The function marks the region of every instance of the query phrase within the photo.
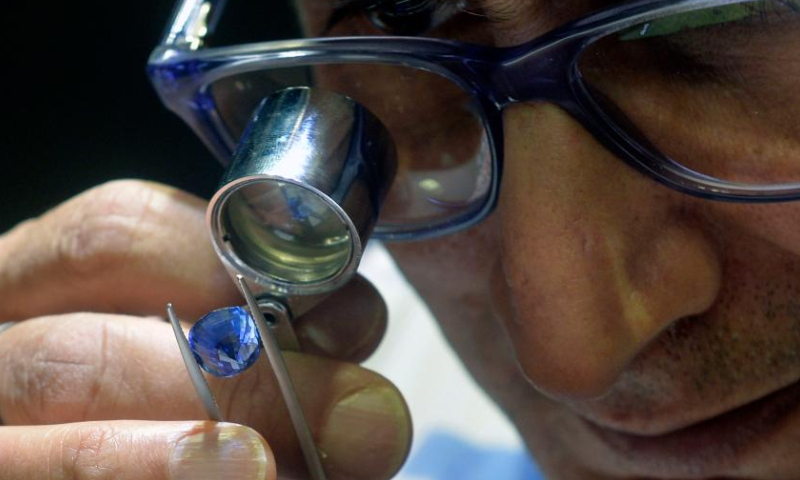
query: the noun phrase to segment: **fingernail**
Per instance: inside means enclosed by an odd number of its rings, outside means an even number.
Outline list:
[[[412,432],[410,417],[406,404],[399,392],[391,386],[377,386],[353,393],[340,400],[331,410],[321,435],[319,447],[322,453],[327,471],[348,479],[388,479],[401,467],[410,447]]]
[[[255,431],[240,425],[220,423],[208,430],[189,434],[178,441],[171,454],[169,468],[170,480],[263,480],[267,478],[269,456],[262,439]]]

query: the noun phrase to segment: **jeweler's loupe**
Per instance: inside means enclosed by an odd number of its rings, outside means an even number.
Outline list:
[[[225,172],[220,187],[210,203],[207,216],[214,247],[245,298],[249,315],[240,307],[230,307],[209,313],[196,323],[187,340],[171,304],[166,310],[192,383],[210,419],[224,420],[201,368],[218,377],[240,374],[254,363],[262,347],[266,353],[287,407],[312,480],[326,480],[322,462],[281,353],[281,349],[296,350],[300,348],[290,322],[323,295],[343,285],[355,273],[364,247],[377,220],[379,210],[396,172],[396,151],[388,133],[378,119],[353,100],[329,91],[305,88],[284,89],[264,99],[254,113]]]
[[[343,285],[355,273],[365,245],[376,222],[381,204],[393,180],[396,169],[396,150],[388,132],[378,119],[352,99],[329,91],[307,88],[290,88],[275,93],[264,99],[256,110],[210,203],[207,219],[216,250],[231,275],[241,274],[253,284],[257,294],[268,294],[283,298],[327,293]]]

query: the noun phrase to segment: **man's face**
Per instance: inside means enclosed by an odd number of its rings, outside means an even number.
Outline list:
[[[639,174],[612,155],[561,109],[541,102],[510,106],[504,113],[504,175],[499,205],[493,216],[476,228],[434,241],[389,245],[398,263],[431,308],[466,365],[513,419],[540,465],[551,479],[661,478],[695,478],[800,479],[800,259],[800,204],[747,205],[704,201],[672,191]],[[799,98],[779,87],[800,77],[800,43],[787,42],[780,50],[782,63],[766,61],[775,45],[731,38],[729,71],[736,67],[737,83],[711,85],[696,78],[675,84],[622,54],[611,66],[594,69],[607,94],[638,120],[658,115],[659,145],[671,147],[682,158],[704,157],[713,168],[744,151],[757,151],[759,158],[782,160],[769,166],[789,173],[800,164]],[[596,8],[603,2],[562,2],[486,0],[481,6],[486,13],[500,12],[492,22],[465,22],[463,28],[449,23],[437,34],[505,46],[519,44]],[[319,1],[300,1],[312,30],[325,22]],[[379,34],[366,21],[351,20],[330,32],[342,36],[348,27],[361,34]],[[376,97],[392,89],[392,78],[371,81]],[[740,179],[759,175],[762,165],[734,172]],[[322,83],[348,82],[330,71]],[[746,106],[735,92],[752,94]]]

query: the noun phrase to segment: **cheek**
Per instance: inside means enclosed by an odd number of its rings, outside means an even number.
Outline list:
[[[470,371],[482,385],[502,398],[510,398],[512,389],[520,395],[519,388],[525,388],[526,382],[519,377],[512,349],[499,322],[495,320],[497,307],[503,308],[508,304],[494,296],[506,285],[501,275],[497,275],[500,262],[499,227],[496,215],[467,231],[439,239],[422,242],[389,244],[387,246],[404,274],[430,308],[446,336]]]
[[[492,272],[499,263],[499,230],[496,216],[492,216],[479,225],[464,232],[429,241],[387,244],[388,248],[403,272],[423,297],[430,304],[439,320],[459,322],[468,329],[472,320],[484,321],[486,311],[491,307],[490,302]]]
[[[730,251],[729,254],[740,255],[746,253],[748,243],[768,245],[777,252],[800,258],[800,202],[790,202],[771,204],[743,204],[706,202],[702,207],[710,225],[714,225],[718,236],[725,243],[736,246],[740,251]]]

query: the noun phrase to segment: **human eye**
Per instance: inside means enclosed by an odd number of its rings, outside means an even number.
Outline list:
[[[642,39],[659,37],[711,27],[716,27],[739,23],[738,26],[794,19],[792,13],[800,13],[800,0],[784,0],[780,1],[768,1],[746,2],[723,5],[716,7],[691,11],[670,15],[645,22],[622,31],[619,35],[620,40],[628,41]]]
[[[466,7],[466,2],[462,0],[447,0],[443,1],[431,0],[346,0],[340,2],[329,19],[329,28],[333,28],[337,23],[363,15],[376,28],[385,33],[395,35],[421,35],[429,32],[456,15]]]
[[[216,26],[214,35],[205,46],[214,47],[255,42],[317,37],[384,35],[401,36],[431,36],[475,42],[481,37],[484,43],[490,40],[487,17],[479,3],[485,0],[268,0],[229,0],[229,5],[225,9],[221,20]]]
[[[457,21],[463,29],[463,20],[475,22],[483,18],[480,8],[475,5],[476,0],[340,0],[326,3],[327,7],[319,6],[325,0],[303,0],[305,11],[314,11],[317,18],[324,17],[326,21],[311,29],[311,34],[324,36],[376,35],[421,36],[444,36],[441,31]],[[322,8],[328,10],[323,13]]]
[[[751,62],[763,63],[766,59],[782,57],[800,47],[797,41],[800,23],[800,0],[767,0],[731,4],[675,14],[644,22],[602,38],[587,49],[582,58],[585,71],[625,69],[638,71],[655,70],[665,74],[680,75],[684,80],[699,81],[703,79],[712,81],[731,80]]]
[[[736,64],[743,68],[748,61],[766,58],[798,47],[797,34],[800,23],[800,0],[762,1],[737,3],[682,13],[646,22],[621,32],[618,36],[622,48],[638,43],[672,53],[674,57],[682,56],[686,62],[682,67],[688,70],[692,61],[697,66],[708,66],[710,71],[717,67],[717,74],[723,75],[727,69],[729,73]]]

